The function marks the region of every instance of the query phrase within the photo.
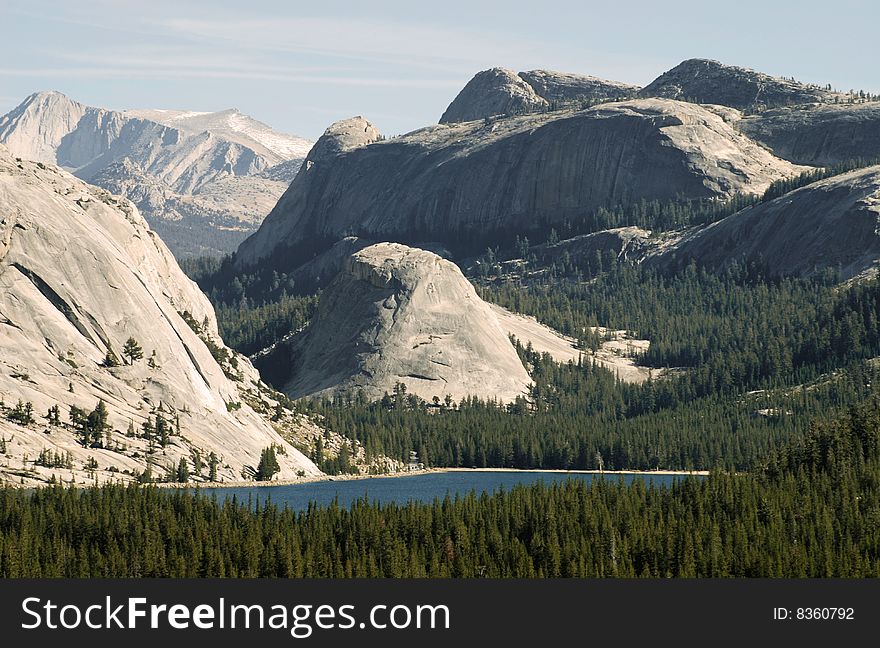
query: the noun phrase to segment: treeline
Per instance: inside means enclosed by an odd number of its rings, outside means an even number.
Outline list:
[[[765,192],[762,198],[763,201],[775,199],[789,192],[817,181],[857,169],[880,164],[880,158],[855,158],[824,167],[820,167],[803,173],[795,177],[774,181]]]
[[[680,396],[672,379],[652,380],[641,385],[621,384],[611,372],[588,361],[558,365],[551,358],[520,349],[532,371],[534,382],[530,395],[506,406],[471,398],[455,403],[438,395],[438,403],[427,403],[401,389],[374,404],[361,397],[300,404],[319,417],[323,426],[362,443],[369,457],[385,455],[405,462],[414,449],[422,462],[429,466],[536,469],[706,469],[719,466],[744,470],[790,440],[800,438],[811,421],[863,401],[880,376],[880,370],[871,363],[858,364],[836,374],[796,388],[782,388],[733,397],[719,394],[695,398]]]
[[[81,490],[57,487],[28,491],[0,489],[0,577],[784,577],[880,577],[880,415],[875,401],[836,423],[816,426],[806,440],[774,455],[765,468],[748,474],[716,473],[705,479],[685,478],[666,488],[638,481],[628,486],[612,479],[514,488],[510,491],[404,505],[357,502],[348,511],[336,505],[310,508],[302,513],[234,501],[220,502],[197,493],[132,486],[111,486]]]
[[[301,288],[284,272],[256,270],[252,273],[236,274],[231,264],[231,258],[202,257],[182,260],[181,266],[191,279],[197,282],[210,299],[215,309],[220,335],[226,345],[245,355],[251,355],[266,348],[307,323],[314,313],[320,293],[315,289],[297,292]]]
[[[277,300],[257,306],[239,303],[232,306],[219,304],[216,310],[221,336],[225,343],[245,355],[252,355],[278,341],[288,334],[297,330],[306,324],[314,314],[320,295],[310,295],[299,297],[293,297],[284,293]]]
[[[528,314],[578,340],[586,348],[595,343],[590,328],[600,325],[628,331],[651,342],[649,350],[640,358],[640,364],[657,368],[687,368],[670,379],[678,401],[714,394],[734,394],[745,390],[803,383],[854,361],[880,355],[880,285],[876,280],[841,288],[830,278],[766,280],[754,266],[736,266],[722,274],[713,274],[692,266],[669,277],[647,267],[619,264],[589,283],[564,281],[528,286],[512,284],[482,287],[481,296],[517,312]]]

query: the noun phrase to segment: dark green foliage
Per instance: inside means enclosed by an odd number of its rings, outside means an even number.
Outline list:
[[[216,454],[212,451],[209,455],[208,459],[209,469],[209,475],[208,480],[211,482],[216,482],[218,479],[218,472],[217,470],[220,462]]]
[[[8,419],[21,425],[30,425],[34,423],[33,408],[33,404],[30,402],[24,402],[19,399],[17,403],[7,415]]]
[[[273,344],[289,333],[302,327],[313,316],[317,303],[318,295],[311,295],[300,297],[292,297],[285,294],[276,301],[258,306],[244,306],[240,304],[234,306],[218,305],[217,312],[221,336],[229,346],[246,355],[251,355]]]
[[[92,447],[103,447],[104,435],[109,428],[108,419],[108,412],[104,401],[100,400],[95,408],[87,417],[85,421],[85,430],[88,435],[88,439]]]
[[[765,281],[755,268],[734,268],[719,276],[690,267],[675,276],[665,277],[649,269],[620,265],[588,284],[565,282],[521,288],[514,285],[483,288],[482,296],[518,312],[526,313],[577,339],[584,348],[596,345],[597,339],[584,331],[597,324],[630,331],[651,341],[651,347],[640,363],[653,367],[685,367],[691,369],[672,380],[681,400],[716,393],[733,394],[747,389],[804,383],[851,361],[880,355],[880,285],[875,280],[841,289],[825,278]]]
[[[60,409],[57,404],[49,407],[46,417],[50,425],[55,426],[61,426],[60,413]]]
[[[104,366],[109,368],[119,366],[119,360],[115,353],[109,346],[105,356],[104,362]]]
[[[860,365],[802,388],[780,388],[732,398],[721,395],[677,399],[673,381],[661,380],[638,385],[621,385],[609,371],[588,362],[561,365],[547,357],[519,348],[533,370],[532,403],[522,400],[502,407],[495,403],[469,399],[434,407],[410,395],[399,393],[372,404],[357,400],[335,403],[325,401],[309,405],[329,429],[362,442],[369,458],[382,453],[405,462],[415,448],[424,463],[435,466],[570,469],[598,469],[597,453],[602,455],[605,469],[706,469],[717,466],[745,469],[775,448],[803,434],[810,421],[862,401],[880,378],[880,371],[872,364]],[[322,449],[317,446],[310,457],[324,467]]]
[[[859,158],[842,162],[826,167],[818,168],[804,173],[796,177],[779,180],[772,183],[763,196],[762,200],[772,200],[794,190],[817,181],[857,169],[880,164],[880,158],[873,158],[863,159]]]
[[[189,469],[188,464],[185,458],[181,457],[178,464],[176,471],[176,481],[181,483],[185,483],[189,481]]]
[[[108,420],[108,412],[104,401],[100,400],[93,411],[89,413],[79,407],[71,405],[69,412],[70,424],[81,445],[85,447],[102,448],[104,444],[105,434],[111,429]]]
[[[302,327],[314,313],[318,297],[315,293],[316,286],[298,286],[284,273],[268,268],[242,274],[234,271],[230,258],[223,259],[208,258],[186,260],[181,266],[210,298],[216,310],[221,337],[229,346],[246,355],[251,355],[273,344],[289,333]],[[289,262],[291,257],[283,254],[284,259]]]
[[[271,481],[272,477],[280,471],[280,467],[276,455],[276,447],[273,445],[266,448],[262,451],[260,460],[256,472],[255,479],[258,481]]]
[[[168,445],[170,438],[170,427],[167,421],[161,414],[157,414],[155,422],[155,434],[159,444],[164,448]]]
[[[58,468],[73,469],[73,460],[72,455],[69,451],[64,453],[44,449],[38,456],[34,463],[35,465],[50,468]]]
[[[133,337],[129,337],[123,347],[122,353],[125,358],[128,358],[129,364],[133,364],[134,362],[143,358],[143,349]]]

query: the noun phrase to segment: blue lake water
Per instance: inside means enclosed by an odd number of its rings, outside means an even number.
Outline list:
[[[366,498],[372,502],[405,504],[411,501],[431,502],[436,498],[453,497],[471,492],[495,492],[502,488],[508,490],[517,485],[526,485],[542,482],[547,484],[569,480],[589,482],[603,477],[595,474],[524,471],[496,472],[469,471],[457,472],[453,471],[408,476],[327,481],[288,485],[220,488],[203,490],[209,497],[215,494],[219,502],[234,497],[240,502],[264,503],[269,500],[276,505],[299,511],[307,509],[312,502],[322,506],[331,504],[336,499],[341,507],[347,508],[356,500]],[[632,474],[614,475],[605,474],[604,479],[615,482],[621,480],[627,484],[637,480],[650,482],[657,486],[670,484],[686,477],[675,475]]]

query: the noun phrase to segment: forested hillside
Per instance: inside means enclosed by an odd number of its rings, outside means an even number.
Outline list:
[[[80,490],[57,487],[28,492],[7,488],[0,490],[0,577],[742,577],[880,577],[880,411],[874,399],[835,422],[816,425],[805,439],[771,454],[763,466],[743,475],[717,472],[706,478],[685,478],[668,488],[635,483],[629,487],[612,478],[550,486],[540,485],[425,504],[377,505],[361,501],[347,511],[335,505],[296,513],[271,506],[253,508],[237,502],[220,503],[204,495],[136,486]]]

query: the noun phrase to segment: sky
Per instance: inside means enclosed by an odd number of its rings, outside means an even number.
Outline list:
[[[356,115],[368,117],[386,136],[400,134],[435,122],[463,85],[479,70],[500,65],[518,71],[541,68],[592,75],[642,85],[687,58],[709,58],[843,90],[860,89],[880,94],[879,4],[874,0],[794,1],[752,0],[642,0],[493,2],[473,0],[339,2],[335,0],[91,0],[0,0],[0,114],[8,112],[34,91],[56,89],[83,103],[112,109],[157,108],[215,111],[234,107],[282,131],[316,140],[331,122]]]

